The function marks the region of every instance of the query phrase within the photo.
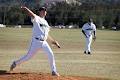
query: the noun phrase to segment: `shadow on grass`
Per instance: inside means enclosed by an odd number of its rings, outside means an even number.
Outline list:
[[[7,70],[0,70],[0,75],[2,75],[7,74]]]
[[[72,77],[73,79],[72,80],[112,80],[112,79],[98,78],[84,77],[79,77],[67,76],[62,77],[64,76],[59,77],[62,79],[60,80],[67,80],[65,79],[69,80],[67,78],[71,77],[70,78]],[[35,73],[25,73],[27,72],[23,73],[19,72],[15,72],[13,73],[12,71],[12,73],[6,70],[0,70],[0,76],[4,76],[9,75],[9,77],[13,78],[10,76],[15,75],[16,77],[15,76],[16,80],[17,80],[17,78],[18,74],[25,75],[33,74],[37,74]],[[45,74],[45,75],[42,73],[40,73],[36,76],[40,77],[38,76],[42,77],[40,80],[45,77],[48,76],[50,76]],[[32,77],[37,77],[33,75]],[[6,80],[9,80],[7,78],[6,76]],[[20,80],[22,80],[21,78]],[[56,80],[58,80],[57,78]],[[31,76],[32,75],[30,75],[30,76]],[[23,75],[23,77],[24,77],[24,76]],[[78,78],[79,79],[77,79],[77,78]],[[0,78],[0,80],[1,80],[1,79]],[[27,78],[27,80],[28,80],[28,79]],[[50,80],[51,80],[51,79],[50,78]]]
[[[14,72],[10,72],[6,70],[0,70],[0,75],[7,75],[20,74],[30,74],[28,73],[20,73],[22,72],[18,73]]]

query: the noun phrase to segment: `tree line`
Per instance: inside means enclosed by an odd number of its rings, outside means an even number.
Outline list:
[[[53,3],[49,5],[43,5],[45,6],[49,8],[47,8],[48,13],[46,18],[50,25],[54,26],[57,25],[77,25],[81,28],[83,24],[87,21],[88,17],[92,17],[94,21],[98,28],[101,28],[103,26],[106,28],[111,28],[113,26],[117,26],[119,29],[120,25],[120,1],[118,0],[76,0],[78,1],[77,3],[73,3],[69,4],[65,2],[57,2],[53,4]],[[0,24],[11,25],[20,25],[18,24],[30,25],[31,23],[30,19],[20,8],[20,7],[22,3],[17,0],[0,0]],[[35,0],[22,0],[25,1],[24,4],[25,5],[31,9],[31,10],[37,14],[37,9],[42,5],[38,4],[36,6],[36,4]],[[40,2],[42,0],[38,0],[40,4]]]

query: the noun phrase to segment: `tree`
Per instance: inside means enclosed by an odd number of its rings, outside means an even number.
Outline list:
[[[25,5],[31,9],[32,11],[36,12],[36,9],[43,5],[48,7],[48,14],[46,18],[48,20],[49,24],[53,25],[60,24],[68,25],[72,23],[72,24],[76,24],[80,26],[81,28],[83,24],[84,24],[88,17],[92,16],[95,23],[96,23],[97,27],[101,28],[101,26],[105,26],[107,28],[111,28],[112,25],[115,24],[119,25],[120,23],[119,17],[120,11],[120,0],[75,0],[79,3],[69,3],[69,4],[65,2],[57,2],[53,4],[53,3],[49,5],[40,4],[42,0],[22,0],[22,2],[19,0],[0,0],[0,23],[8,24],[31,24],[29,17],[22,12],[20,8],[21,5]]]

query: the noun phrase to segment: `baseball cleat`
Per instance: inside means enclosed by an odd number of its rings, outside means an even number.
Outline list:
[[[91,52],[88,52],[88,54],[91,54]]]
[[[60,76],[59,73],[53,71],[52,74],[52,76]]]
[[[86,54],[86,51],[84,51],[84,54]]]
[[[14,61],[11,66],[10,69],[10,71],[14,71],[13,70],[16,66],[16,65],[15,61]]]

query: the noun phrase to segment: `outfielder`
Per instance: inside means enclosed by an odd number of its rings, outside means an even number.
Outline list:
[[[59,49],[60,47],[57,41],[55,40],[51,37],[50,36],[48,33],[49,33],[50,27],[48,24],[48,23],[45,19],[45,17],[47,13],[46,9],[45,7],[41,7],[39,10],[39,16],[33,13],[31,10],[24,6],[22,6],[21,9],[22,9],[31,17],[31,21],[33,24],[33,31],[31,43],[30,47],[27,54],[19,59],[13,62],[10,68],[10,71],[12,71],[15,67],[21,63],[30,59],[38,50],[42,48],[48,56],[49,64],[50,62],[51,71],[53,76],[59,76],[59,74],[57,72],[55,62],[53,51],[51,49],[46,40],[47,40],[47,38],[51,40],[53,44],[55,44]]]
[[[90,48],[92,41],[92,33],[93,35],[93,40],[96,40],[96,28],[95,24],[94,24],[92,19],[90,17],[88,21],[88,22],[84,24],[82,28],[82,32],[85,36],[86,40],[86,45],[84,53],[87,54],[91,54],[91,48]]]

